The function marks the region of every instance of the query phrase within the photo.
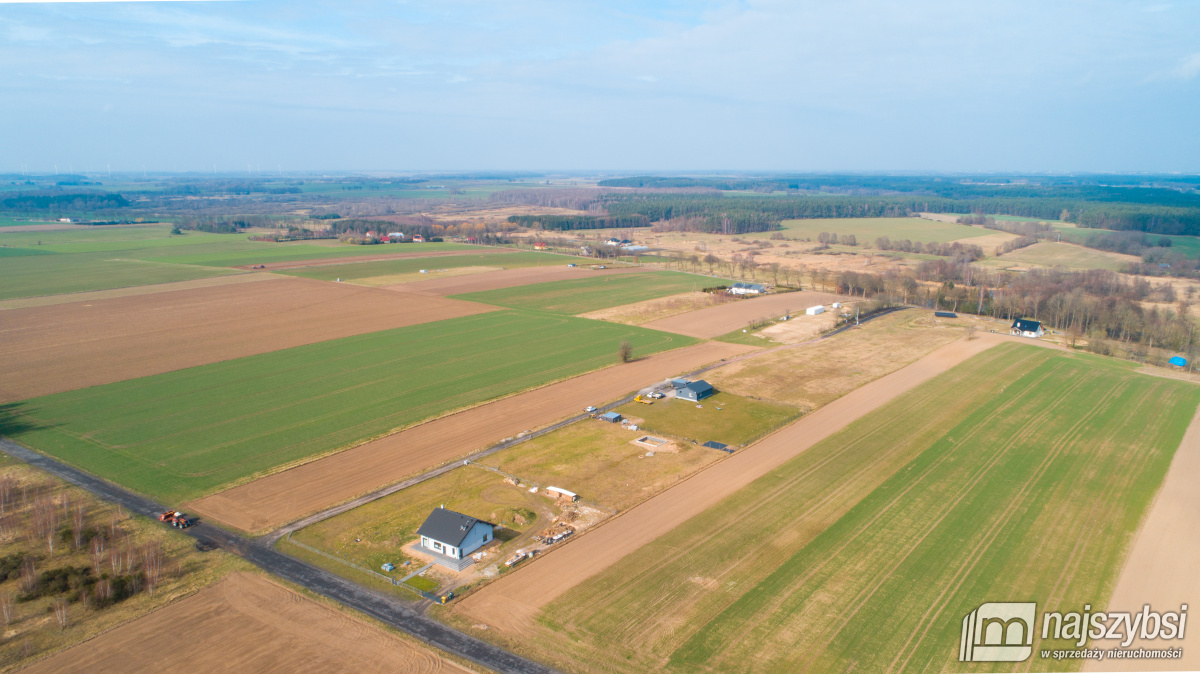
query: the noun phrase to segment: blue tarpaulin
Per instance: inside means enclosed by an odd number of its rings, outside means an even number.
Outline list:
[[[1185,367],[1187,364],[1187,360],[1180,356],[1176,356],[1169,359],[1169,364],[1180,367]]]

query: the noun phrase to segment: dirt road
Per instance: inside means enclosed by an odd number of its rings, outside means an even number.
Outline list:
[[[33,664],[27,672],[131,671],[184,672],[239,671],[253,672],[338,671],[469,672],[427,649],[412,644],[375,627],[284,588],[256,574],[238,572],[211,587],[132,622],[120,626],[85,643]]]
[[[349,264],[356,263],[402,259],[425,258],[482,254],[519,252],[515,249],[482,246],[453,250],[426,251],[406,250],[402,252],[382,253],[374,255],[336,257],[267,263],[260,265],[244,265],[233,267],[240,269],[264,269],[268,271],[312,267]]]
[[[649,356],[632,363],[611,367],[519,394],[422,424],[375,441],[203,498],[188,506],[213,520],[250,532],[276,528],[301,517],[396,482],[408,476],[465,455],[523,431],[536,429],[577,413],[590,404],[597,405],[676,374],[696,369],[702,365],[751,351],[753,347],[715,342],[709,342]]]
[[[789,310],[793,314],[803,314],[806,308],[817,305],[825,305],[848,300],[845,296],[816,292],[801,291],[742,300],[645,323],[643,327],[700,338],[713,338],[744,327],[752,321],[763,318],[777,318]]]
[[[602,275],[645,272],[653,269],[642,267],[627,267],[602,270],[593,270],[582,267],[569,267],[563,265],[521,268],[487,272],[463,276],[442,278],[383,287],[389,290],[407,293],[440,296],[505,288],[537,283],[595,277]]]
[[[7,402],[170,371],[359,334],[491,311],[493,307],[443,298],[401,295],[376,289],[287,277],[277,277],[252,283],[231,284],[0,311],[0,343],[4,344],[5,357],[0,364],[0,402]]]
[[[1138,613],[1147,604],[1156,612],[1179,611],[1182,603],[1194,609],[1200,604],[1200,575],[1196,571],[1200,558],[1200,410],[1198,410],[1176,451],[1165,480],[1137,534],[1107,606],[1108,611]],[[1084,671],[1128,671],[1135,664],[1139,671],[1200,671],[1200,633],[1193,627],[1186,631],[1184,640],[1150,640],[1136,639],[1126,648],[1162,649],[1183,647],[1183,657],[1175,660],[1119,660],[1087,661]],[[1120,643],[1101,640],[1093,643],[1092,648],[1120,648]]]
[[[527,633],[528,627],[542,606],[646,544],[707,509],[744,486],[875,409],[920,384],[1004,340],[998,336],[988,334],[971,341],[960,340],[947,345],[912,364],[856,390],[806,416],[744,450],[602,524],[594,530],[503,577],[461,601],[457,608],[472,619],[510,633]]]

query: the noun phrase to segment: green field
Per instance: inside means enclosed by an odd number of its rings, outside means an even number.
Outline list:
[[[891,239],[939,243],[982,236],[995,232],[981,228],[915,218],[833,218],[825,219],[782,220],[783,235],[789,238],[808,238],[815,241],[821,232],[830,232],[840,235],[852,234],[856,236],[859,246],[871,246],[876,238],[885,236]],[[771,236],[769,232],[746,236],[756,238],[765,238]]]
[[[285,274],[327,281],[332,281],[340,278],[345,281],[418,273],[422,269],[450,269],[475,266],[486,267],[514,268],[536,266],[559,266],[567,264],[577,258],[538,252],[516,252],[512,253],[480,253],[428,258],[402,259],[329,265],[281,271]]]
[[[1126,363],[1005,343],[969,360],[873,412],[555,600],[540,615],[536,638],[523,643],[565,669],[659,670],[766,671],[1003,670],[1007,667],[957,663],[961,620],[986,601],[1039,601],[1039,609],[1069,611],[1105,607],[1133,536],[1200,401],[1200,388],[1185,382],[1137,374]],[[1035,643],[1033,670],[1077,669],[1079,661],[1037,660],[1038,647],[1066,647],[1065,642]]]
[[[132,259],[118,258],[106,253],[56,254],[6,257],[0,268],[0,299],[8,299],[118,288],[197,279],[230,274],[230,270],[169,264]]]
[[[333,246],[299,243],[258,243],[255,248],[248,250],[224,250],[186,254],[176,251],[168,257],[155,258],[165,262],[216,267],[227,267],[262,264],[276,262],[289,262],[328,258],[353,257],[403,253],[431,252],[453,250],[473,251],[477,247],[455,243],[390,244],[370,245],[345,245]]]
[[[8,258],[0,271],[0,299],[8,299],[117,288],[196,279],[231,273],[221,267],[325,258],[352,257],[404,252],[453,250],[475,251],[475,247],[451,243],[431,243],[410,245],[332,246],[298,243],[250,242],[245,234],[215,234],[189,231],[179,235],[170,235],[170,225],[148,225],[136,227],[95,227],[84,229],[35,232],[0,232],[0,256]]]
[[[140,492],[172,501],[206,494],[232,482],[295,461],[333,451],[443,413],[615,363],[618,343],[629,339],[638,356],[694,343],[690,338],[624,325],[513,311],[503,311],[356,336],[35,399],[21,403],[22,420],[36,427],[16,435],[21,442]]]
[[[696,290],[715,283],[714,279],[676,272],[649,271],[642,273],[619,274],[574,280],[550,282],[456,295],[455,298],[500,306],[573,315]]]
[[[1100,251],[1070,244],[1044,241],[1003,255],[989,262],[999,266],[1008,267],[1020,264],[1054,267],[1060,266],[1075,269],[1104,269],[1114,271],[1120,271],[1127,267],[1130,262]]]
[[[801,410],[791,406],[757,400],[728,393],[720,392],[697,403],[679,399],[663,399],[650,404],[630,403],[615,410],[626,416],[632,416],[645,419],[640,427],[647,432],[694,440],[701,443],[712,440],[735,446],[748,443],[798,417]],[[758,345],[769,344],[766,340],[758,339]]]

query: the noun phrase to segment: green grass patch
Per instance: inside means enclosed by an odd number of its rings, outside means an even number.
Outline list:
[[[565,265],[576,258],[538,252],[519,252],[515,253],[480,253],[428,258],[402,259],[351,263],[287,270],[280,273],[327,281],[332,281],[340,278],[346,281],[369,278],[418,273],[423,269],[449,269],[480,266],[510,268]]]
[[[993,232],[987,229],[918,218],[831,218],[827,219],[811,219],[785,220],[781,222],[783,236],[790,238],[809,238],[815,241],[821,232],[831,232],[840,235],[855,234],[859,246],[871,246],[876,238],[885,236],[893,240],[904,240],[940,243],[983,236]],[[746,235],[755,238],[768,238],[771,232]]]
[[[616,363],[617,344],[628,339],[639,356],[694,343],[693,339],[631,326],[526,312],[503,311],[356,336],[29,400],[22,405],[20,419],[36,427],[15,435],[21,442],[140,492],[171,501],[204,495],[228,484],[291,462],[333,451],[443,413]]]
[[[66,254],[34,255],[6,258],[4,264],[0,266],[0,299],[7,299],[109,289],[198,279],[229,274],[228,270],[166,264],[133,259],[117,258],[111,253],[89,253],[85,254]]]
[[[1142,375],[1100,361],[1028,346],[1006,344],[994,348],[920,386],[804,452],[549,604],[539,619],[542,629],[535,647],[582,666],[601,661],[623,670],[667,669],[827,671],[956,670],[962,617],[986,601],[1038,601],[1041,610],[1104,609],[1130,544],[1200,400],[1200,389],[1190,383]],[[1034,659],[1033,670],[1078,669],[1079,662]],[[1035,641],[1033,648],[1064,648],[1066,643]]]
[[[404,582],[408,585],[419,590],[432,593],[437,591],[440,586],[440,584],[426,577],[418,575],[411,578]]]
[[[798,417],[801,411],[793,406],[767,402],[723,392],[718,393],[697,403],[676,398],[659,400],[650,405],[634,402],[616,409],[625,416],[644,418],[639,427],[646,432],[696,440],[701,443],[712,440],[732,445],[746,444]]]
[[[1119,271],[1128,266],[1128,262],[1100,251],[1069,244],[1045,241],[1006,254],[994,260],[996,265],[1009,266],[1020,264],[1050,267],[1065,267],[1073,269],[1099,269]]]
[[[492,305],[573,315],[701,289],[718,282],[707,278],[675,272],[649,271],[641,273],[615,274],[574,280],[550,282],[486,291],[462,294],[453,297]]]

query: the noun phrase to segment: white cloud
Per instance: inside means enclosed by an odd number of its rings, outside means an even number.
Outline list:
[[[1172,73],[1180,79],[1189,80],[1194,78],[1200,74],[1200,53],[1194,53],[1182,59],[1177,67]]]

